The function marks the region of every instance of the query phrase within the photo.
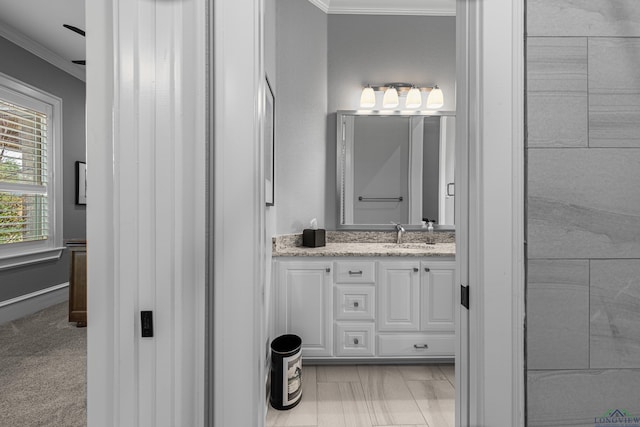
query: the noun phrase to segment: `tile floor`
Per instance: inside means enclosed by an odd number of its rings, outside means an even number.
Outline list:
[[[304,426],[327,427],[413,426],[418,427],[453,427],[455,406],[454,377],[454,364],[443,364],[439,365],[353,365],[303,366],[303,388],[302,401],[293,409],[286,411],[279,411],[269,407],[267,415],[267,427],[300,427]]]

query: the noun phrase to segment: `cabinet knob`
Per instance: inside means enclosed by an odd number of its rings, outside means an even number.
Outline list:
[[[327,266],[326,271],[328,274],[331,270],[331,268],[329,267],[328,268]]]
[[[414,344],[414,348],[417,349],[428,349],[428,345],[426,344]]]
[[[356,346],[357,344],[358,346],[359,342],[358,338],[354,338],[353,341]]]
[[[363,273],[363,271],[362,270],[356,271],[351,271],[350,269],[349,274],[350,275],[362,275]]]
[[[353,305],[355,308],[359,307],[359,302],[355,301],[353,304]]]
[[[426,272],[430,272],[430,268],[425,268],[424,271]]]
[[[418,272],[420,270],[416,267],[414,267],[413,270],[414,272]]]

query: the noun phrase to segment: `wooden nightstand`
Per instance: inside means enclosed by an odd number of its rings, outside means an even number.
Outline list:
[[[68,240],[66,244],[70,252],[70,267],[69,302],[69,322],[77,322],[77,327],[86,327],[87,323],[87,261],[86,240]]]

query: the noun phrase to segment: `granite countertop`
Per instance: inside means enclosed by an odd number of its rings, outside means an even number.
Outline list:
[[[274,256],[333,256],[337,257],[344,256],[398,256],[413,257],[436,256],[455,256],[455,243],[437,243],[429,245],[425,243],[419,246],[416,244],[402,244],[398,245],[391,243],[328,243],[323,247],[314,248],[304,247],[290,247],[282,248],[272,254]]]
[[[409,232],[405,234],[404,243],[395,244],[396,234],[387,232],[332,232],[327,232],[327,241],[326,246],[314,248],[302,246],[301,235],[288,235],[278,236],[273,239],[272,257],[308,257],[312,256],[327,257],[347,257],[351,256],[366,257],[390,256],[413,257],[455,257],[455,235],[451,233],[437,233],[427,234],[423,232]]]

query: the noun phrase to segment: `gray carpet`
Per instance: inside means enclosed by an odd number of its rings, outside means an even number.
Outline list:
[[[0,325],[0,426],[24,427],[39,426],[73,427],[86,425],[86,328],[79,328],[67,321],[67,303],[63,303],[48,308],[35,314]]]

